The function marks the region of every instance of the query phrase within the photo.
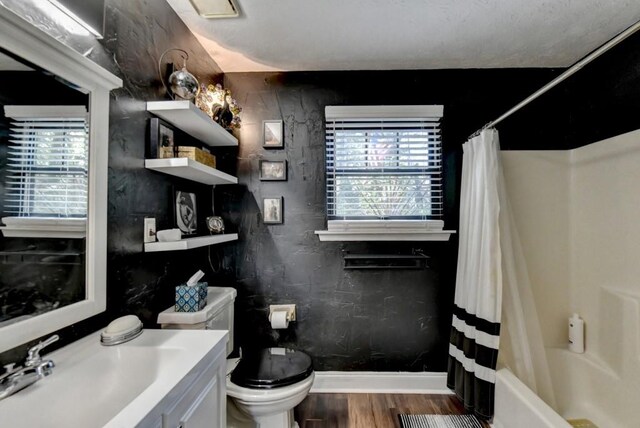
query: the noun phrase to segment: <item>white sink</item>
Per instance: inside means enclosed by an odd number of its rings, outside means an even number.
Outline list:
[[[214,349],[225,347],[227,339],[227,331],[151,330],[144,330],[142,335],[125,344],[107,347],[100,345],[98,332],[45,356],[54,361],[56,366],[51,375],[0,402],[0,420],[3,426],[18,428],[25,427],[133,427],[140,424],[163,399],[186,377],[193,376],[192,372],[196,365],[208,364]]]

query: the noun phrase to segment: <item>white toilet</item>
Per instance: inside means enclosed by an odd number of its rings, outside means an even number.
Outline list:
[[[284,348],[269,348],[244,353],[241,358],[227,359],[227,428],[293,428],[298,426],[293,417],[293,410],[308,394],[315,378],[310,357],[303,352]],[[208,287],[207,307],[200,311],[191,313],[176,313],[172,307],[160,313],[157,321],[163,328],[229,330],[229,341],[227,347],[227,356],[233,351],[233,338],[234,302],[237,294],[235,289],[223,287]]]

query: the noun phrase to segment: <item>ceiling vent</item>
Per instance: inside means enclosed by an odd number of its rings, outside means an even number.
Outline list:
[[[189,0],[199,15],[205,18],[211,19],[218,18],[231,18],[239,16],[239,10],[235,1],[233,0]]]

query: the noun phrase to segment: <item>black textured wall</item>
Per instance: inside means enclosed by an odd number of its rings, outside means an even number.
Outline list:
[[[502,148],[512,150],[566,150],[579,147],[640,128],[640,117],[638,113],[640,106],[640,32],[638,32],[586,66],[568,79],[498,125]]]
[[[450,242],[418,243],[321,243],[313,232],[326,227],[324,169],[324,109],[325,105],[444,104],[443,135],[445,154],[446,228],[457,229],[457,192],[461,143],[470,133],[552,78],[556,72],[552,70],[445,70],[437,71],[281,73],[230,73],[225,75],[225,83],[243,108],[238,167],[240,186],[220,190],[225,216],[237,225],[241,238],[236,247],[238,344],[245,347],[281,344],[302,349],[311,354],[317,370],[445,371],[455,278],[457,240],[455,236]],[[408,253],[419,250],[431,257],[428,270],[343,270],[343,253]],[[268,304],[297,303],[299,320],[284,331],[272,331],[268,323]],[[262,120],[279,119],[284,120],[285,146],[284,150],[264,150],[260,143]],[[289,164],[288,182],[260,182],[258,164],[260,159],[286,159]],[[263,225],[260,200],[267,196],[284,196],[284,225]]]

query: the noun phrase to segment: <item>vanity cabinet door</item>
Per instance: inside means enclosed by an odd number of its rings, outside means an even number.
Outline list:
[[[217,379],[214,378],[205,388],[183,415],[179,419],[178,427],[183,428],[200,428],[217,426],[215,425],[219,410],[215,404],[218,400],[218,396]]]
[[[200,374],[174,403],[162,413],[162,428],[226,428],[226,362],[223,352],[220,352],[219,357],[204,370]]]

